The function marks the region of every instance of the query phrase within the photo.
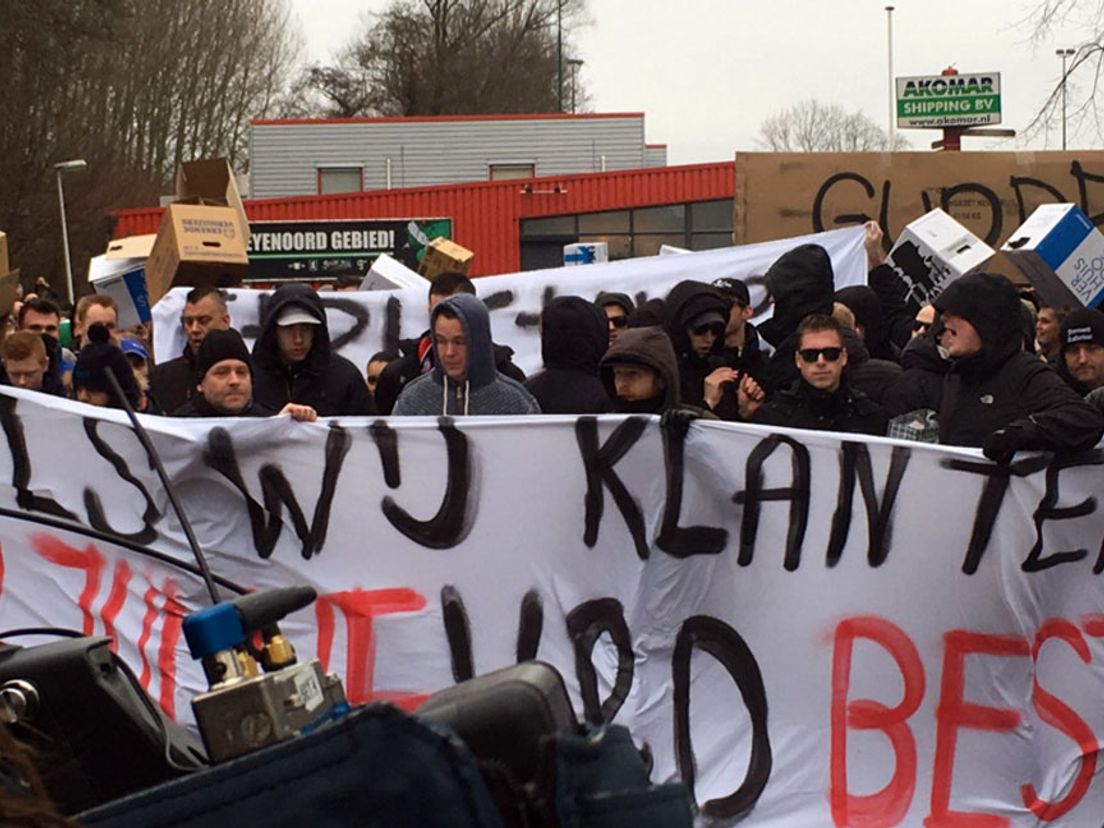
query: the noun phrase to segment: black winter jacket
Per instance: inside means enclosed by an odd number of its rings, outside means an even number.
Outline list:
[[[198,379],[195,369],[195,356],[186,342],[182,355],[169,361],[155,365],[150,374],[150,390],[159,407],[165,412],[174,412],[192,398],[197,392]]]
[[[225,413],[213,407],[202,394],[198,394],[172,412],[173,417],[191,418],[210,417],[263,417],[274,416],[276,412],[254,401],[243,411],[235,415]]]
[[[665,299],[664,308],[664,328],[674,348],[678,362],[680,397],[683,403],[700,408],[704,406],[704,380],[713,370],[724,365],[723,353],[724,347],[723,335],[717,338],[712,350],[704,356],[700,356],[692,349],[687,329],[692,319],[705,312],[717,312],[724,320],[728,319],[731,302],[716,288],[708,284],[691,280],[684,280],[673,287]]]
[[[749,418],[752,423],[794,428],[833,431],[885,436],[888,420],[885,410],[860,391],[852,389],[845,384],[834,392],[821,391],[800,380],[788,388],[776,393]]]
[[[364,378],[359,371],[349,360],[332,353],[324,309],[318,295],[307,285],[289,284],[277,289],[269,302],[261,333],[252,349],[254,402],[274,411],[279,411],[289,402],[312,406],[322,416],[373,414],[375,409]],[[321,322],[315,328],[313,346],[303,362],[288,366],[281,358],[276,337],[276,320],[283,309],[292,305],[301,308]]]
[[[542,414],[594,414],[611,412],[614,404],[599,377],[599,363],[608,346],[608,323],[604,311],[595,304],[576,296],[555,297],[542,311],[542,358],[546,369],[525,381],[525,387],[538,401]]]

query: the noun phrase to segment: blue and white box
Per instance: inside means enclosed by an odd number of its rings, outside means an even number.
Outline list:
[[[608,262],[608,242],[589,242],[587,243],[577,243],[564,245],[563,262],[565,266],[572,266]]]
[[[88,279],[95,293],[111,296],[118,306],[118,328],[125,330],[149,322],[152,318],[145,272],[146,260],[141,258],[111,259],[104,254],[90,259]]]
[[[1015,230],[1001,249],[1035,287],[1046,303],[1055,307],[1098,307],[1104,304],[1104,237],[1084,212],[1075,204],[1046,204],[1038,207],[1021,227]]]

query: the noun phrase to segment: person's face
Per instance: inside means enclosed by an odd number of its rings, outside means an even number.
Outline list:
[[[805,382],[818,390],[833,392],[839,388],[843,370],[847,363],[847,353],[837,332],[829,330],[804,332],[800,340],[799,347],[795,355],[795,362]]]
[[[224,359],[210,367],[198,385],[199,390],[207,402],[217,409],[231,415],[239,414],[248,406],[252,398],[252,385],[249,367],[245,362],[237,359]]]
[[[982,341],[979,333],[966,319],[949,312],[943,312],[942,317],[944,329],[940,342],[951,358],[961,358],[979,352],[982,347]]]
[[[57,314],[44,314],[29,309],[24,316],[23,323],[20,330],[33,332],[39,334],[47,334],[51,336],[55,339],[59,339],[59,330],[60,320]]]
[[[98,305],[92,305],[87,308],[85,316],[79,333],[83,336],[84,332],[93,325],[98,323],[104,325],[114,338],[117,325],[117,314],[114,308]]]
[[[929,304],[921,308],[917,313],[914,319],[914,324],[910,338],[915,338],[927,332],[934,322],[935,316],[935,307]]]
[[[602,306],[607,316],[609,335],[609,343],[612,345],[621,334],[626,330],[628,318],[626,312],[621,306],[614,304],[610,304]]]
[[[181,317],[181,323],[188,341],[188,345],[193,354],[197,352],[200,345],[209,331],[216,330],[227,330],[231,324],[229,314],[223,311],[216,299],[211,296],[205,296],[197,302],[186,304]]]
[[[625,365],[627,366],[614,366],[613,373],[615,391],[618,397],[629,402],[640,402],[655,398],[665,391],[664,383],[655,370],[642,366]]]
[[[139,357],[128,355],[127,359],[135,375],[139,382],[139,387],[148,387],[149,377],[149,366],[147,362]]]
[[[367,386],[370,392],[374,395],[380,375],[388,363],[383,360],[370,361],[367,367]]]
[[[277,326],[277,342],[281,357],[286,363],[293,364],[303,361],[309,353],[313,344],[315,326],[307,323],[298,323],[293,325]]]
[[[1081,342],[1066,347],[1064,354],[1067,368],[1074,378],[1088,386],[1090,390],[1104,386],[1104,346],[1095,343]]]
[[[107,392],[101,391],[94,391],[85,387],[79,387],[76,391],[76,397],[78,401],[88,404],[100,407],[109,407],[109,396]]]
[[[1057,345],[1060,329],[1060,324],[1054,308],[1043,308],[1038,311],[1036,326],[1036,339],[1040,346],[1047,348]]]
[[[704,356],[712,350],[717,340],[724,332],[724,327],[720,323],[704,325],[694,325],[686,327],[691,349],[699,356]]]
[[[459,319],[452,319],[439,315],[434,324],[433,334],[437,360],[448,378],[454,382],[463,382],[466,376],[468,349],[465,332]]]
[[[40,360],[33,357],[21,360],[6,360],[5,367],[11,386],[37,391],[42,389],[44,372],[48,369],[48,361],[44,358]]]
[[[730,309],[728,321],[725,331],[726,345],[737,346],[742,344],[742,337],[746,324],[753,314],[753,308],[741,305],[737,302],[733,302]]]

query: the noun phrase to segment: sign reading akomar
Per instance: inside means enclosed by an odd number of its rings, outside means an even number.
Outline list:
[[[962,127],[1001,123],[1000,73],[992,73],[905,77],[896,79],[897,128],[933,128]]]

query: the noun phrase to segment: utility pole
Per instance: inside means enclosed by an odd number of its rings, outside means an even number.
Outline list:
[[[894,142],[896,115],[895,81],[893,67],[892,13],[896,7],[889,5],[885,7],[887,27],[887,53],[888,75],[888,97],[889,109],[888,130],[889,146],[891,150]]]
[[[1061,146],[1063,151],[1067,149],[1067,60],[1074,55],[1076,50],[1071,48],[1057,49],[1055,54],[1060,57],[1062,62],[1061,101],[1061,118],[1062,122],[1061,135]]]

